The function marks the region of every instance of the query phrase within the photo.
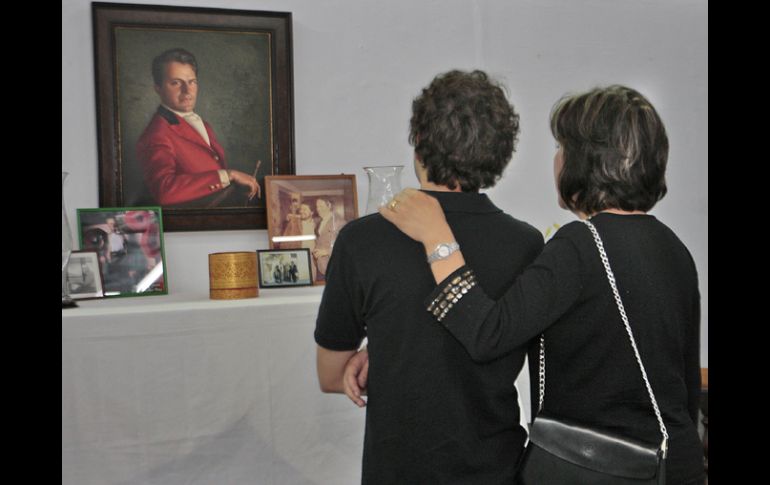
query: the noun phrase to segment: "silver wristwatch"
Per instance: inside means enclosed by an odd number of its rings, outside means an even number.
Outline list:
[[[434,250],[429,254],[427,258],[427,262],[431,264],[437,261],[445,259],[460,248],[459,244],[453,241],[453,242],[444,243],[438,244]]]

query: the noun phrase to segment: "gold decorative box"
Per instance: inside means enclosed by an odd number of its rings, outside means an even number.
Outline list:
[[[253,298],[258,296],[257,261],[257,252],[233,252],[213,253],[208,255],[209,259],[210,299],[232,299]]]

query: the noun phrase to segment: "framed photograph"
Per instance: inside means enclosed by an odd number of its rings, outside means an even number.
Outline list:
[[[272,249],[287,249],[308,248],[311,256],[311,270],[314,284],[324,284],[327,265],[337,236],[341,228],[348,222],[358,217],[358,207],[355,175],[319,175],[315,176],[267,176],[265,180],[269,244]]]
[[[80,250],[72,252],[68,263],[67,272],[67,280],[71,298],[76,299],[100,298],[104,296],[103,282],[100,264],[97,251],[86,251]]]
[[[93,2],[92,9],[95,62],[99,167],[99,202],[101,207],[163,206],[164,228],[169,231],[264,229],[267,224],[264,187],[264,176],[295,173],[293,108],[292,13]]]
[[[289,287],[300,286],[309,286],[313,284],[311,270],[311,258],[309,249],[276,249],[272,250],[258,250],[259,288]]]
[[[122,208],[77,209],[80,249],[95,252],[102,270],[104,296],[132,296],[159,295],[168,293],[164,251],[162,215],[160,207],[134,207]]]

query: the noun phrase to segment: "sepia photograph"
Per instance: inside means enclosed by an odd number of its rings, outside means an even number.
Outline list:
[[[258,250],[259,287],[264,288],[302,286],[309,286],[313,284],[310,266],[311,257],[308,249],[277,250]]]
[[[81,249],[96,252],[102,269],[104,292],[104,296],[136,296],[168,294],[167,280],[164,257],[162,215],[160,207],[135,207],[133,208],[114,208],[78,209],[78,226]]]
[[[78,250],[71,253],[67,268],[67,282],[71,298],[76,299],[100,298],[104,296],[102,277],[99,261],[98,253],[95,251]]]
[[[313,284],[324,284],[326,270],[337,235],[346,223],[358,217],[358,208],[355,175],[317,175],[315,176],[269,176],[265,178],[268,219],[268,233],[270,247],[276,249],[288,249],[305,248],[309,250],[311,255],[311,270],[313,277]]]

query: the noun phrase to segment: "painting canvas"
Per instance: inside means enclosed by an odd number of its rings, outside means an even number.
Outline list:
[[[264,176],[294,173],[291,13],[100,3],[93,4],[98,120],[100,206],[163,206],[164,229],[174,231],[266,228]]]

